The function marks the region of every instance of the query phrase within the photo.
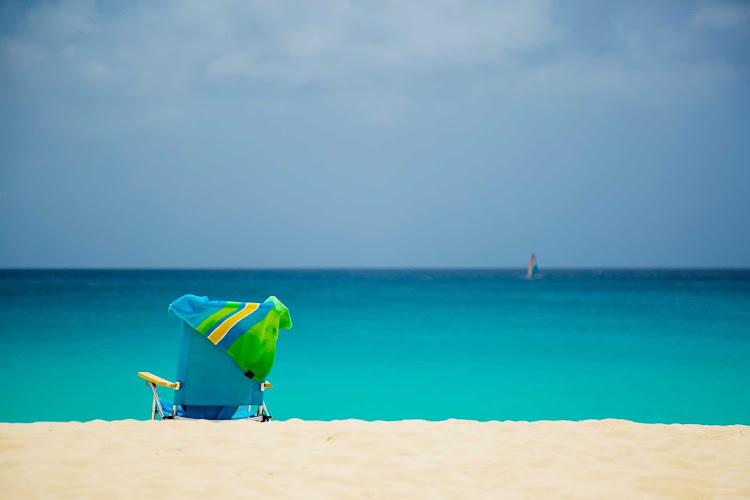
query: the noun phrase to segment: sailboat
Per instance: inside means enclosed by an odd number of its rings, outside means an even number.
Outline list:
[[[530,255],[529,262],[527,270],[526,278],[531,279],[540,277],[536,260],[535,254],[532,252]]]

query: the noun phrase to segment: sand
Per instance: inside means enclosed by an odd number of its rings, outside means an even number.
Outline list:
[[[616,420],[573,422],[479,422],[454,420],[442,421],[367,422],[352,420],[321,422],[295,420],[262,424],[251,422],[142,422],[129,420],[116,422],[0,424],[0,498],[364,498],[750,498],[750,426],[653,425]]]

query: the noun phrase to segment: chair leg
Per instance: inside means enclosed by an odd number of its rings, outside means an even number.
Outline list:
[[[262,422],[270,421],[272,417],[268,411],[265,402],[263,402],[260,413],[262,417]]]
[[[153,396],[152,407],[152,420],[155,420],[155,409],[159,413],[160,419],[164,420],[164,415],[163,410],[159,401],[157,392],[156,385],[150,382],[147,382],[147,385],[151,388]]]

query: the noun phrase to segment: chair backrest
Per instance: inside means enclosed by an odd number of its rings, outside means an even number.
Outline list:
[[[248,378],[232,357],[222,351],[203,335],[183,321],[180,321],[182,327],[176,379],[180,384],[180,389],[175,392],[174,403],[180,405],[215,406],[263,405],[263,394],[258,381]]]

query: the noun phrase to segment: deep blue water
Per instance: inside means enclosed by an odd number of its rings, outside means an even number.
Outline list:
[[[408,419],[536,420],[621,418],[644,422],[724,424],[750,424],[750,271],[602,270],[544,270],[542,279],[525,280],[520,270],[259,271],[81,270],[0,271],[0,421],[71,420],[149,418],[151,393],[135,372],[148,371],[174,379],[179,328],[177,321],[166,314],[169,302],[186,293],[230,300],[259,301],[275,294],[289,307],[295,328],[280,332],[275,366],[268,379],[275,384],[265,397],[275,419]]]

